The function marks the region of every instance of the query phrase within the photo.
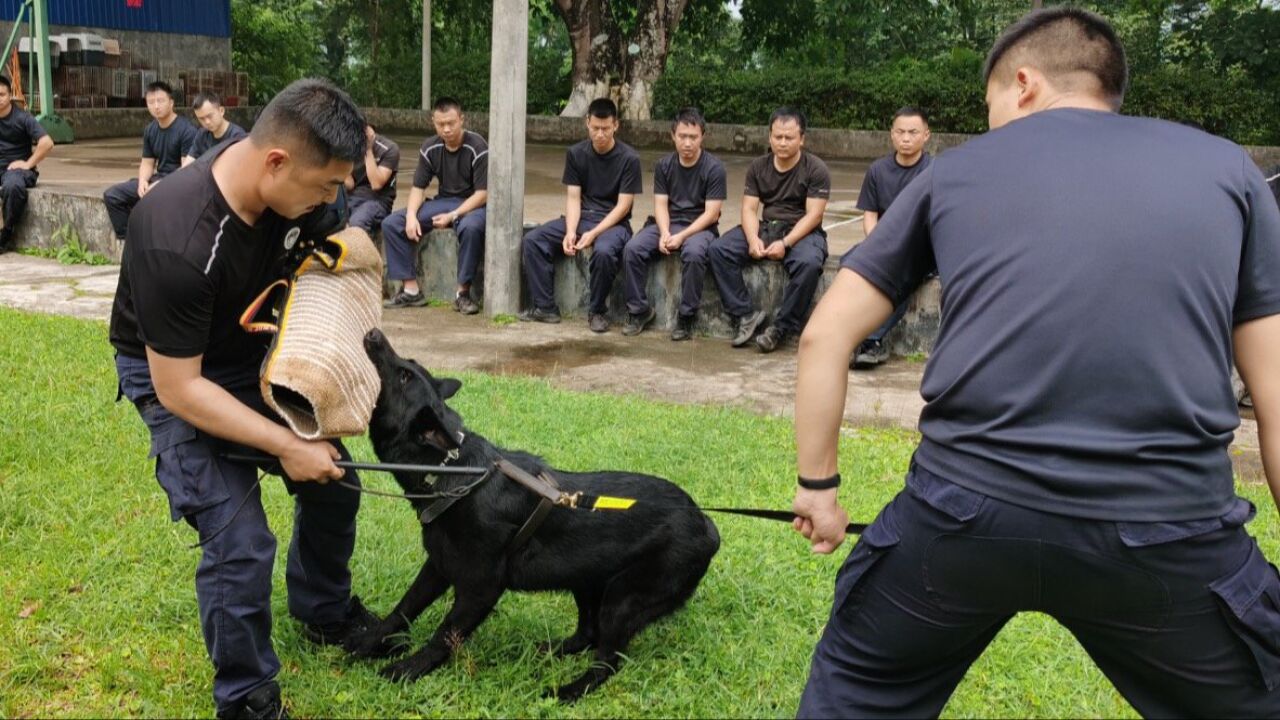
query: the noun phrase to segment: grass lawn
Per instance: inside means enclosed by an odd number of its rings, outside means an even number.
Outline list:
[[[115,403],[115,378],[105,325],[0,310],[0,509],[0,716],[211,716],[210,670],[200,635],[192,579],[199,552],[187,549],[195,534],[183,523],[171,523],[163,494],[154,480],[145,429],[128,402]],[[631,645],[628,662],[608,684],[576,705],[563,707],[541,697],[543,689],[574,678],[588,658],[553,659],[535,652],[536,643],[570,634],[576,617],[569,595],[508,595],[454,661],[416,684],[392,684],[376,675],[376,665],[348,662],[340,651],[308,645],[285,609],[283,561],[277,564],[274,639],[284,666],[280,680],[295,716],[793,717],[812,651],[830,604],[834,574],[849,545],[834,556],[818,557],[783,523],[716,516],[724,543],[701,587],[686,609],[643,632]],[[455,402],[473,430],[500,444],[536,451],[568,469],[626,468],[668,476],[704,503],[788,508],[793,482],[793,445],[790,422],[731,409],[675,406],[634,398],[564,392],[539,381],[470,374]],[[1068,633],[1043,615],[1025,615],[1010,624],[971,671],[944,713],[953,717],[1042,717],[1135,716]],[[388,612],[415,575],[423,558],[417,521],[404,501],[365,497],[353,567],[356,590],[375,612]],[[905,431],[858,429],[842,444],[843,496],[853,518],[868,521],[900,487],[916,437]],[[1262,509],[1252,527],[1270,558],[1280,557],[1280,527],[1265,487],[1245,486],[1240,491]],[[289,537],[291,504],[280,484],[267,482],[263,496],[277,536]],[[428,610],[413,629],[416,643],[426,639],[447,608],[447,597]],[[391,477],[365,474],[369,487],[395,489]],[[357,458],[374,459],[364,439],[349,443]]]

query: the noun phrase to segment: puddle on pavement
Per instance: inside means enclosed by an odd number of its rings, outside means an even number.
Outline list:
[[[504,375],[520,375],[538,377],[547,377],[559,371],[601,363],[611,358],[630,355],[630,348],[596,340],[569,340],[512,349],[503,357],[479,364],[474,368],[482,372]]]

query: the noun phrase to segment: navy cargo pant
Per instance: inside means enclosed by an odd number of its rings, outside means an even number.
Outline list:
[[[138,179],[133,178],[111,186],[105,191],[103,196],[106,209],[116,237],[119,241],[124,241],[127,236],[128,221],[133,209],[141,199],[137,191]],[[164,177],[154,173],[149,182],[154,185]]]
[[[457,285],[470,286],[474,280],[485,250],[486,208],[482,206],[462,215],[453,227],[459,242],[457,269]],[[391,280],[409,280],[415,278],[414,254],[419,247],[418,243],[409,239],[406,230],[406,208],[389,214],[381,223],[387,259],[387,278]],[[431,219],[436,215],[453,211],[463,204],[465,197],[438,197],[423,203],[419,208],[417,215],[424,237],[434,230]]]
[[[789,334],[796,334],[801,330],[818,286],[828,254],[826,233],[816,229],[787,250],[782,263],[789,277],[774,323]],[[752,261],[745,234],[740,226],[736,226],[712,243],[710,255],[711,265],[724,310],[729,315],[740,318],[752,312],[751,298],[742,275],[743,265]]]
[[[1280,717],[1280,576],[1242,527],[1253,515],[1253,506],[1240,499],[1224,517],[1177,523],[1131,523],[1085,520],[1027,509],[979,494],[913,465],[905,487],[866,530],[837,575],[832,614],[816,649],[798,713],[799,717],[937,717],[964,674],[1010,618],[1021,611],[1040,611],[1053,617],[1072,633],[1122,695],[1145,717]]]
[[[650,306],[646,290],[650,262],[659,256],[660,230],[656,223],[645,227],[626,243],[623,254],[623,264],[628,313],[641,316],[649,311]],[[696,316],[701,302],[703,287],[708,266],[710,245],[718,235],[714,226],[689,236],[679,248],[682,266],[681,297],[678,312],[679,317],[690,318]],[[669,226],[672,234],[683,231],[689,224],[673,223]]]
[[[383,221],[391,211],[391,202],[379,197],[370,197],[366,195],[347,195],[347,213],[349,226],[359,228],[371,235],[378,231]]]
[[[255,466],[227,461],[219,453],[230,450],[251,451],[210,437],[166,410],[156,398],[146,360],[119,355],[116,360],[121,390],[135,405],[151,433],[151,455],[156,459],[156,478],[167,495],[173,520],[186,519],[203,541],[226,527],[204,546],[196,572],[196,592],[205,644],[214,667],[213,697],[219,711],[230,706],[275,677],[281,666],[271,644],[271,593],[276,541],[267,523],[256,482],[260,472]],[[327,624],[344,619],[350,598],[351,579],[348,565],[354,546],[359,494],[335,484],[297,483],[284,479],[285,486],[295,499],[294,526],[287,560],[286,577],[289,613],[304,623]],[[275,418],[258,395],[256,368],[220,378],[206,369],[206,376],[267,417]],[[340,443],[335,443],[345,459],[350,457]],[[347,481],[358,482],[354,472],[348,472]]]
[[[36,185],[38,178],[38,171],[15,169],[0,172],[0,200],[3,204],[3,224],[4,230],[11,234],[16,228],[24,213],[28,198],[28,190]]]
[[[563,254],[563,242],[566,232],[566,219],[561,217],[538,226],[523,237],[522,254],[524,273],[533,306],[545,311],[558,310],[554,297],[554,259]],[[589,314],[604,314],[607,310],[607,301],[621,263],[624,248],[632,235],[629,223],[624,221],[604,231],[586,251],[589,255]],[[577,229],[579,237],[599,224],[605,217],[584,212]]]

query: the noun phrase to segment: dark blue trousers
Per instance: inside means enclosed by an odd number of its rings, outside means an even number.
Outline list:
[[[546,311],[558,310],[554,297],[554,258],[563,255],[563,241],[567,230],[565,218],[561,217],[533,229],[524,236],[522,243],[522,256],[525,279],[528,285],[533,306]],[[630,223],[623,222],[604,231],[587,251],[589,255],[589,314],[604,314],[607,310],[607,300],[621,263],[624,248],[631,236]],[[577,231],[579,236],[595,227],[604,217],[584,215],[579,222]]]
[[[1080,519],[1027,509],[979,494],[913,464],[906,486],[862,535],[837,575],[832,613],[816,649],[798,713],[801,718],[937,717],[967,670],[1012,616],[1021,611],[1038,611],[1052,616],[1072,633],[1122,695],[1145,717],[1280,717],[1280,576],[1242,527],[1253,515],[1253,506],[1240,499],[1224,517],[1177,523],[1123,523]]]
[[[106,209],[117,240],[125,241],[127,235],[128,220],[133,209],[140,200],[137,190],[138,178],[133,178],[111,186],[105,191],[103,196]],[[149,181],[153,184],[161,180],[163,176],[153,175]]]
[[[142,359],[116,356],[121,392],[134,403],[151,433],[151,455],[156,461],[156,478],[168,498],[173,520],[185,519],[204,541],[223,527],[227,528],[203,546],[195,580],[202,632],[214,668],[213,695],[217,709],[227,708],[275,677],[281,666],[271,644],[271,592],[276,543],[260,501],[259,470],[252,465],[230,462],[219,456],[229,450],[248,451],[207,435],[167,411],[156,398],[147,363]],[[296,483],[284,478],[285,488],[295,497],[294,526],[286,566],[289,613],[302,622],[322,624],[343,620],[350,599],[351,579],[348,565],[354,546],[359,494],[335,484]],[[206,369],[206,376],[267,417],[275,418],[258,395],[256,368],[220,377]],[[347,481],[359,482],[354,472],[348,471]],[[350,457],[340,443],[335,443],[344,458]]]
[[[16,169],[14,170],[4,170],[0,176],[0,199],[3,203],[3,220],[4,230],[11,235],[24,214],[28,198],[28,190],[36,185],[38,177],[38,171]]]
[[[459,250],[457,266],[457,284],[470,286],[475,278],[477,270],[484,257],[486,217],[485,207],[481,206],[460,217],[453,228],[459,240]],[[391,280],[406,280],[415,278],[414,254],[419,244],[408,239],[405,228],[407,208],[389,214],[381,224],[387,260],[387,277]],[[433,230],[431,219],[435,215],[456,210],[466,199],[459,197],[439,197],[422,203],[418,211],[417,217],[425,235]]]
[[[782,263],[789,277],[774,323],[789,334],[796,334],[801,330],[817,289],[828,253],[826,235],[819,229],[803,238],[787,251]],[[736,226],[713,242],[710,251],[711,266],[725,312],[733,317],[742,317],[752,312],[751,298],[743,277],[742,270],[746,263],[753,261],[749,253],[746,237],[740,226]]]
[[[360,196],[348,196],[347,205],[348,225],[362,229],[371,235],[379,229],[391,210],[391,204],[383,199]]]
[[[645,227],[626,243],[623,254],[624,277],[628,312],[634,315],[646,314],[650,307],[646,289],[650,263],[661,255],[659,249],[660,229],[654,224]],[[679,249],[682,265],[681,298],[678,311],[679,316],[689,318],[696,316],[701,302],[703,287],[709,261],[710,246],[717,236],[715,225],[687,238]],[[674,234],[686,228],[688,224],[671,224],[670,231]]]
[[[874,342],[881,342],[893,328],[901,321],[907,310],[909,301],[904,301],[895,307],[890,317],[878,328],[867,337],[865,341]]]

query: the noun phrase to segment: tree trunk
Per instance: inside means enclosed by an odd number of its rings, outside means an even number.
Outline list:
[[[584,116],[590,102],[597,97],[611,96],[611,89],[621,74],[617,43],[619,31],[608,8],[608,0],[555,0],[555,6],[567,26],[573,52],[572,77],[572,91],[562,116]]]
[[[622,115],[628,119],[647,120],[651,118],[654,86],[664,70],[672,38],[688,0],[643,0],[638,10],[637,25],[626,49],[624,75],[625,83],[621,90]]]

